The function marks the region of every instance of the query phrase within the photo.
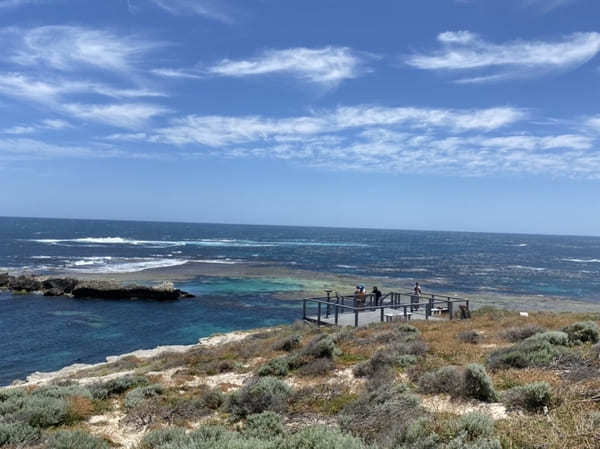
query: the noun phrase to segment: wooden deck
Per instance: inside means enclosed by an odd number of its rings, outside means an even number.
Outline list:
[[[318,325],[363,326],[373,323],[386,321],[449,320],[456,318],[470,318],[469,300],[437,294],[419,295],[391,292],[377,299],[371,294],[361,298],[351,295],[340,295],[335,292],[327,291],[327,297],[303,298],[303,319]]]

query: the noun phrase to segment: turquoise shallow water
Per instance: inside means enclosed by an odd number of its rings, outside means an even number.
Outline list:
[[[238,279],[206,279],[181,285],[185,289],[200,296],[196,298],[171,302],[145,301],[121,301],[60,298],[46,298],[34,295],[14,296],[0,293],[0,385],[5,385],[34,371],[52,371],[74,363],[93,363],[104,361],[105,357],[160,345],[193,344],[201,337],[215,333],[288,323],[299,318],[301,311],[300,303],[275,299],[271,293],[281,288],[294,289],[293,285],[275,280],[262,281]]]

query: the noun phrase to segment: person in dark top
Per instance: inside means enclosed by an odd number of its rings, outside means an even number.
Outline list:
[[[372,292],[374,294],[375,298],[375,306],[380,305],[380,299],[382,295],[382,293],[378,288],[377,286],[374,286]]]
[[[421,288],[418,282],[416,282],[414,289],[414,295],[419,296],[422,294]]]

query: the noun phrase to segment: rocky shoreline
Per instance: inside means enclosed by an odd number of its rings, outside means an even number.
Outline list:
[[[78,298],[114,299],[143,299],[166,300],[176,300],[182,298],[192,298],[194,295],[175,288],[172,282],[163,282],[155,286],[146,286],[134,284],[130,285],[122,285],[117,282],[109,280],[92,280],[78,279],[66,277],[50,278],[31,276],[27,275],[13,276],[6,273],[0,273],[0,290],[7,290],[15,294],[32,293],[38,293],[48,297],[67,296]]]

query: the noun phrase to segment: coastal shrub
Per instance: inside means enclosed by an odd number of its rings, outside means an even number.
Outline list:
[[[595,322],[591,321],[587,321],[585,322],[578,322],[563,328],[563,331],[568,334],[569,340],[572,344],[579,344],[588,342],[595,343],[599,342],[600,332],[599,327]]]
[[[497,396],[494,389],[492,381],[484,367],[478,364],[470,364],[466,368],[455,366],[446,366],[430,372],[425,373],[418,381],[418,385],[421,392],[431,394],[448,394],[453,397],[471,398],[487,402],[492,402],[496,400]]]
[[[457,335],[457,339],[463,342],[473,344],[477,344],[481,341],[482,337],[482,336],[479,332],[472,330],[468,330],[470,331],[464,331],[460,333]]]
[[[155,384],[142,387],[138,387],[130,391],[126,396],[123,405],[128,409],[132,409],[138,406],[143,402],[148,399],[162,394],[163,390],[162,386],[158,384]]]
[[[66,398],[74,396],[83,397],[91,399],[92,395],[90,391],[86,388],[78,385],[56,386],[50,385],[52,386],[46,386],[33,391],[31,394],[32,396],[52,398]]]
[[[593,359],[600,359],[600,343],[597,343],[590,348],[590,355],[591,355]]]
[[[469,364],[466,368],[464,376],[464,396],[486,402],[492,402],[498,399],[491,379],[482,365],[476,364]]]
[[[49,439],[47,446],[50,449],[109,449],[110,447],[106,441],[93,436],[86,432],[80,430],[72,431],[61,430],[52,434]]]
[[[110,380],[106,382],[92,385],[89,388],[94,398],[103,400],[118,395],[122,394],[134,387],[146,386],[150,382],[143,376],[125,376]]]
[[[527,338],[525,341],[546,341],[552,345],[567,346],[569,343],[569,336],[565,332],[555,331],[549,331],[547,332],[539,333]]]
[[[257,375],[260,376],[268,376],[283,377],[287,375],[289,371],[289,365],[287,359],[283,357],[275,358],[270,360],[258,370]]]
[[[9,388],[7,389],[3,389],[5,390],[0,389],[0,403],[17,398],[20,398],[26,395],[26,391],[24,389],[20,388]]]
[[[278,443],[278,449],[368,449],[368,447],[359,439],[347,434],[343,433],[336,429],[329,428],[324,426],[312,426],[304,428],[298,432],[287,436]]]
[[[296,349],[300,347],[301,343],[299,335],[291,335],[279,340],[273,345],[273,349],[278,350],[289,352]]]
[[[418,381],[419,390],[423,393],[428,394],[448,394],[454,397],[459,397],[463,395],[464,389],[464,369],[457,366],[450,365],[423,374]]]
[[[282,418],[279,414],[269,411],[263,412],[264,413],[249,415],[247,418],[246,427],[244,431],[245,434],[251,437],[263,439],[270,439],[282,435],[284,432],[284,428]]]
[[[497,439],[491,438],[492,439],[484,438],[472,441],[467,440],[464,436],[458,436],[450,441],[447,445],[443,446],[443,449],[502,449],[502,444]]]
[[[337,417],[341,429],[363,439],[368,443],[375,443],[380,447],[392,447],[404,439],[410,425],[420,418],[426,416],[425,410],[421,407],[418,397],[407,392],[406,386],[390,384],[381,387],[376,391],[364,393],[341,410]]]
[[[164,446],[174,443],[180,443],[186,439],[186,433],[183,428],[175,427],[167,427],[167,428],[152,430],[144,436],[138,448],[139,449],[158,449]]]
[[[426,417],[422,417],[414,421],[407,427],[406,431],[401,439],[395,447],[395,449],[438,449],[441,447],[440,442],[440,436],[431,430],[432,424],[430,418]]]
[[[501,333],[501,337],[511,342],[518,342],[530,337],[536,334],[545,332],[547,330],[542,327],[534,325],[526,325],[528,326],[516,327],[512,327],[507,329]]]
[[[354,366],[353,373],[356,377],[367,377],[371,378],[376,376],[380,376],[384,371],[394,367],[406,367],[417,363],[417,356],[410,354],[403,354],[402,351],[398,352],[394,352],[393,347],[386,348],[379,350],[367,361]]]
[[[323,375],[329,372],[335,368],[335,363],[331,359],[327,358],[318,358],[302,366],[298,369],[297,374],[301,376],[318,376]]]
[[[238,417],[245,417],[250,414],[260,413],[268,410],[277,412],[284,411],[287,406],[287,401],[292,392],[288,385],[276,378],[267,376],[263,377],[253,378],[240,389],[232,394],[226,404],[226,409],[234,415]]]
[[[552,395],[549,384],[546,382],[537,382],[512,388],[504,392],[502,396],[502,400],[510,409],[520,409],[532,412],[537,412],[550,405],[552,400]]]
[[[24,443],[28,443],[36,441],[40,438],[40,433],[39,429],[32,427],[28,424],[19,422],[13,423],[4,423],[0,422],[0,446],[7,445],[18,445]]]
[[[395,326],[396,333],[397,332],[401,334],[409,334],[420,335],[420,332],[415,326],[404,323],[402,323]]]
[[[489,368],[495,370],[499,369],[514,368],[541,367],[549,365],[561,355],[565,353],[565,349],[559,346],[553,345],[545,340],[527,340],[507,348],[501,348],[491,353],[488,357],[487,364]]]
[[[22,408],[16,413],[17,421],[25,422],[34,427],[45,428],[66,423],[69,415],[69,409],[67,400],[50,397],[41,397],[29,396],[23,403]]]
[[[490,417],[482,413],[476,412],[469,412],[459,418],[454,425],[455,434],[463,434],[467,440],[473,441],[482,438],[492,437],[494,432],[494,422]]]
[[[332,337],[326,334],[320,334],[310,341],[306,347],[302,351],[303,355],[309,356],[315,358],[323,358],[321,357],[333,358],[335,351],[336,347]]]

